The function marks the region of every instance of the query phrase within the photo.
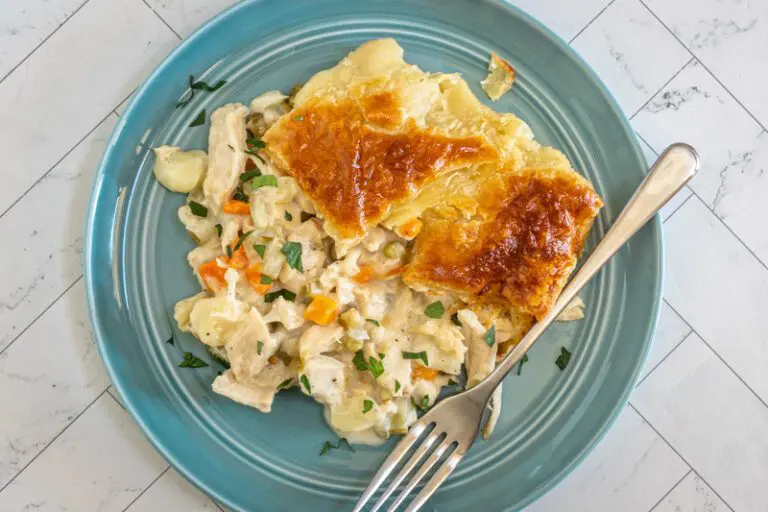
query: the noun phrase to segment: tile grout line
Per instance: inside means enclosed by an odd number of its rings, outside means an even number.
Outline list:
[[[106,387],[79,413],[57,434],[46,444],[40,452],[39,452],[12,477],[4,486],[0,487],[0,495],[8,487],[33,463],[65,432],[97,401],[106,393],[107,389]]]
[[[667,493],[658,500],[651,508],[648,512],[653,512],[662,502],[666,498],[694,471],[689,465],[689,470],[671,487]]]
[[[0,85],[6,79],[24,63],[57,32],[85,6],[90,0],[84,0],[84,2],[79,6],[36,46],[20,61],[7,72],[4,76],[0,77]]]
[[[167,467],[156,477],[130,502],[128,504],[124,509],[123,507],[123,512],[127,511],[136,501],[140,498],[164,475],[170,470],[171,466],[167,464]]]
[[[28,330],[49,310],[71,289],[78,283],[83,276],[81,273],[72,283],[49,304],[23,329],[4,347],[0,351],[0,356],[5,352]]]
[[[699,338],[733,374],[754,396],[768,410],[768,403],[758,394],[752,388],[725,360],[706,340],[706,339],[693,328],[693,333],[697,335]],[[665,299],[665,301],[672,310],[682,318],[684,317]]]
[[[684,201],[663,220],[663,223],[665,223],[676,213],[695,195],[692,192]],[[691,190],[690,187],[687,189]]]
[[[644,110],[647,105],[651,103],[656,96],[660,93],[683,71],[694,61],[698,59],[686,48],[691,54],[691,58],[679,69],[661,86],[653,93],[647,101],[632,114],[629,118],[630,121],[634,119],[638,114]]]
[[[631,401],[627,403],[640,417],[672,450],[691,470],[695,471],[695,469],[680,453],[659,431],[634,405]],[[712,491],[729,509],[733,510],[725,499],[715,490],[713,486],[708,483],[700,473],[696,470],[696,474]]]
[[[183,39],[159,13],[149,4],[147,0],[142,0],[143,2],[157,17],[179,40]]]
[[[97,122],[95,126],[91,129],[68,150],[64,154],[59,160],[58,160],[36,180],[21,194],[0,214],[0,220],[36,186],[71,153],[106,120],[113,114],[114,109],[111,109],[106,115]],[[129,94],[116,106],[119,106],[131,95]]]
[[[616,0],[610,0],[610,2],[597,13],[593,18],[568,41],[569,46],[588,28],[612,5],[614,4]]]
[[[733,230],[697,193],[693,188],[689,187],[692,193],[702,204],[726,229],[760,264],[764,268],[768,271],[768,265],[759,257],[756,254]]]
[[[690,330],[685,335],[654,367],[641,379],[635,384],[634,389],[637,389],[656,369],[660,367],[662,363],[667,360],[675,350],[693,334],[695,334],[693,330],[687,323],[683,318],[683,320]],[[662,299],[665,303],[666,303],[666,299]]]
[[[645,0],[638,0],[652,16],[682,45],[691,53],[707,72],[736,102],[764,131],[768,131],[768,128],[761,122],[757,118],[722,82],[709,68],[681,39],[646,3]]]
[[[107,388],[107,392],[116,402],[121,408],[127,412],[127,410],[123,404],[115,395],[111,390],[114,390],[114,387],[111,383]]]

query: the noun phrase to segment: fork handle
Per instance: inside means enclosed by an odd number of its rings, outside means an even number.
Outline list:
[[[528,351],[541,335],[588,282],[627,241],[661,209],[695,174],[699,166],[699,158],[695,150],[687,144],[677,143],[667,148],[651,168],[649,172],[609,230],[572,278],[550,310],[536,323],[516,346],[486,379],[475,387],[485,389],[488,398],[509,372]]]

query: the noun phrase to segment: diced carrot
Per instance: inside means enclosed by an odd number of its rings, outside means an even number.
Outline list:
[[[259,263],[255,263],[246,268],[245,273],[246,278],[249,283],[254,289],[258,294],[263,295],[267,293],[271,287],[271,284],[265,284],[261,282],[261,266]]]
[[[356,283],[364,284],[370,281],[375,277],[375,273],[372,266],[366,265],[361,265],[359,272],[352,278]]]
[[[384,277],[389,277],[396,276],[402,274],[405,270],[406,267],[404,265],[400,265],[400,266],[393,267],[393,268],[384,273]]]
[[[230,267],[237,269],[245,269],[248,265],[248,257],[246,253],[244,245],[241,244],[237,250],[233,251],[228,263]]]
[[[332,323],[337,319],[339,312],[338,303],[332,298],[324,295],[316,295],[304,313],[304,318],[320,325],[328,325]]]
[[[412,371],[412,379],[415,380],[419,379],[432,381],[437,377],[439,373],[437,370],[419,364],[413,366]]]
[[[271,364],[276,364],[278,361],[278,357],[275,355],[273,355],[268,358],[268,362]]]
[[[198,272],[208,288],[212,291],[227,284],[225,278],[226,268],[221,268],[215,258],[202,264],[198,268]]]
[[[402,224],[398,227],[398,233],[405,238],[410,239],[416,237],[419,233],[422,227],[423,223],[418,219],[414,218]]]
[[[225,202],[223,206],[223,211],[226,213],[233,214],[250,215],[250,208],[247,202],[231,199]]]

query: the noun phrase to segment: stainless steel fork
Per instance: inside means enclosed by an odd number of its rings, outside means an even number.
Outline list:
[[[394,512],[433,467],[438,466],[434,474],[407,507],[406,512],[417,511],[451,473],[474,441],[480,428],[483,415],[492,393],[508,373],[525,354],[565,307],[623,244],[630,239],[664,204],[692,178],[699,166],[699,159],[695,149],[685,144],[673,144],[660,156],[612,226],[564,289],[556,303],[544,317],[536,323],[526,335],[487,378],[471,389],[441,401],[417,421],[384,462],[354,508],[354,512],[360,512],[366,504],[391,473],[415,446],[414,452],[405,462],[402,468],[371,508],[371,512],[378,510],[408,476],[416,472],[387,510]],[[423,436],[421,443],[416,442]]]

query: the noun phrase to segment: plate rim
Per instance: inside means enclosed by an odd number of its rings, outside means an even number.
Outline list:
[[[113,387],[118,391],[127,412],[140,428],[142,433],[163,458],[186,479],[212,499],[235,510],[242,508],[207,485],[173,455],[156,432],[149,428],[136,407],[123,391],[123,384],[109,354],[106,341],[109,337],[99,317],[94,278],[98,271],[94,249],[94,231],[103,175],[111,165],[114,149],[121,136],[130,113],[139,100],[145,97],[164,69],[191,45],[224,19],[252,5],[267,2],[267,0],[243,0],[217,13],[185,38],[159,63],[136,89],[113,130],[97,168],[88,205],[83,252],[84,279],[89,319],[98,351]],[[557,486],[589,455],[615,423],[620,413],[625,409],[646,361],[656,332],[660,313],[665,272],[663,225],[661,214],[656,214],[643,229],[650,229],[655,251],[656,278],[649,290],[653,299],[647,322],[648,328],[643,352],[636,362],[632,373],[619,399],[599,429],[595,431],[577,454],[547,481],[532,490],[519,504],[518,511],[538,500]],[[580,54],[542,22],[507,0],[485,0],[489,4],[493,4],[505,10],[508,15],[518,17],[545,37],[574,62],[600,92],[630,140],[634,156],[643,167],[647,166],[635,132],[611,91]]]

